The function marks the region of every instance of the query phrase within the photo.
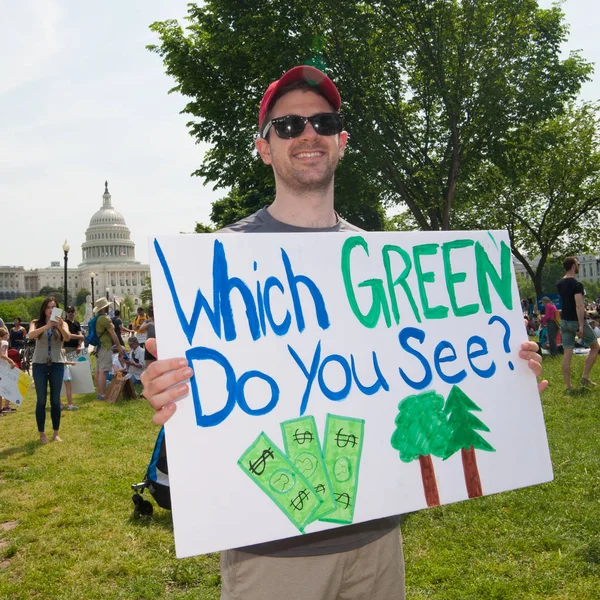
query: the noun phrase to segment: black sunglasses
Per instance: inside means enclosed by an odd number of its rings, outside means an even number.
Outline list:
[[[343,116],[339,113],[320,113],[309,117],[305,117],[296,115],[288,115],[270,120],[263,129],[262,137],[266,138],[272,125],[278,137],[285,139],[292,139],[300,136],[303,132],[308,121],[318,135],[329,136],[338,134],[343,130],[344,122]]]

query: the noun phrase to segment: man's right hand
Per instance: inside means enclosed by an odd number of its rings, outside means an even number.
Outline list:
[[[176,409],[175,402],[185,396],[189,391],[188,381],[193,374],[193,370],[189,367],[186,358],[173,358],[171,359],[157,360],[151,363],[144,371],[141,376],[141,380],[144,387],[143,395],[147,398],[152,408],[156,411],[152,420],[159,425],[163,425],[174,413]],[[153,355],[158,357],[156,349],[156,341],[153,337],[146,341],[146,349]]]

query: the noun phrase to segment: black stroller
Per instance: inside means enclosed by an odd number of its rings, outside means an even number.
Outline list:
[[[171,510],[171,502],[166,451],[166,444],[164,427],[162,428],[158,435],[149,465],[144,478],[142,482],[134,484],[131,487],[134,492],[132,499],[134,504],[134,517],[148,516],[152,516],[153,512],[153,507],[152,503],[144,499],[142,495],[147,488],[159,507]]]

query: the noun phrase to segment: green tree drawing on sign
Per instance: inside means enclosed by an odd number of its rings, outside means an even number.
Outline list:
[[[490,452],[496,451],[477,431],[490,432],[489,428],[472,413],[481,410],[458,386],[453,386],[447,399],[444,411],[447,417],[447,424],[451,431],[445,455],[445,459],[459,451],[461,451],[465,481],[469,498],[482,497],[482,488],[476,460],[475,449],[484,450]]]
[[[391,445],[397,450],[402,461],[408,463],[418,459],[420,466],[426,501],[428,506],[436,506],[440,504],[439,496],[433,463],[431,455],[445,459],[449,456],[448,451],[450,447],[450,436],[452,432],[449,427],[447,417],[444,411],[444,398],[434,391],[429,391],[416,395],[410,396],[402,400],[398,406],[399,412],[395,420],[396,429],[391,439]]]

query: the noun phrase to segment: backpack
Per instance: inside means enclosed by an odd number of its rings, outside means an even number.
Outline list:
[[[85,344],[86,346],[91,345],[95,347],[99,347],[101,343],[96,330],[96,325],[99,315],[96,315],[89,321],[88,326],[88,330],[87,334],[84,339]]]
[[[153,452],[143,481],[131,486],[135,493],[132,498],[134,505],[134,517],[147,516],[153,515],[153,505],[148,501],[143,499],[142,495],[147,488],[156,502],[162,508],[171,510],[171,502],[166,451],[166,444],[164,428],[161,428],[157,438]]]
[[[171,510],[171,502],[167,461],[165,431],[163,426],[160,431],[157,438],[154,449],[147,471],[145,479],[148,485],[147,486],[151,494],[159,506],[166,509]]]

